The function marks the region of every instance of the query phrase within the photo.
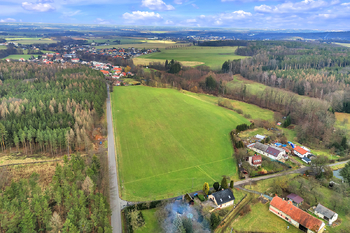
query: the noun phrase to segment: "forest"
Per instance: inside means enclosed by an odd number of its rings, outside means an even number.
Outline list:
[[[91,147],[90,136],[97,118],[100,118],[104,112],[104,105],[107,95],[106,84],[103,75],[99,72],[83,66],[75,65],[67,65],[63,67],[59,65],[40,65],[32,63],[24,63],[16,62],[12,63],[0,62],[0,94],[1,98],[0,111],[0,138],[2,151],[15,147],[17,151],[22,147],[25,154],[40,152],[49,153],[53,155],[60,153],[64,150],[87,150]]]
[[[253,56],[249,58],[237,61],[228,61],[223,64],[222,71],[227,73],[240,74],[247,79],[262,83],[269,86],[284,89],[302,95],[328,100],[331,104],[334,110],[340,112],[350,112],[350,100],[349,89],[350,79],[350,49],[346,47],[313,42],[281,41],[274,41],[272,42],[249,42],[247,46],[239,48],[235,51],[239,55]]]
[[[112,231],[109,221],[111,211],[106,198],[101,192],[101,173],[103,173],[101,164],[97,156],[93,156],[88,163],[81,155],[72,155],[69,160],[66,155],[63,165],[57,164],[56,169],[51,182],[46,188],[39,184],[39,174],[33,173],[29,179],[22,179],[17,182],[13,182],[3,190],[0,190],[0,232],[21,232],[25,233],[44,232],[59,232],[63,233],[70,232],[89,232],[108,233]]]

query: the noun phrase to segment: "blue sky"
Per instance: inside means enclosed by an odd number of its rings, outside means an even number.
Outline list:
[[[239,28],[260,29],[309,29],[332,30],[350,30],[350,0],[332,0],[328,1],[322,0],[284,1],[276,0],[155,0],[32,0],[0,0],[0,22],[31,22],[54,23],[85,24],[143,25],[148,26],[171,26],[204,27]]]

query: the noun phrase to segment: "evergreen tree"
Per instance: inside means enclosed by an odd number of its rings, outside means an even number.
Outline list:
[[[221,184],[221,188],[224,189],[228,189],[228,185],[226,177],[224,176],[222,179]]]

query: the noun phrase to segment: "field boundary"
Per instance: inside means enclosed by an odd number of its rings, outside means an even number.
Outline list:
[[[57,159],[55,160],[49,160],[41,161],[37,161],[22,163],[16,163],[10,164],[0,165],[0,167],[5,167],[9,166],[22,165],[30,164],[43,163],[52,162],[61,161],[65,159]]]

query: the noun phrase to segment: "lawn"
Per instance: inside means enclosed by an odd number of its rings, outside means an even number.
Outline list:
[[[152,200],[177,196],[187,192],[201,190],[204,182],[209,182],[210,186],[216,181],[221,180],[223,174],[237,180],[237,166],[232,157],[233,150],[228,133],[239,124],[250,123],[247,119],[233,111],[216,106],[210,103],[193,98],[173,89],[164,89],[141,86],[133,87],[122,87],[114,88],[112,95],[112,109],[119,167],[118,165],[122,198],[129,201]]]
[[[268,86],[266,86],[263,84],[249,80],[244,78],[240,75],[234,75],[232,81],[228,82],[226,87],[229,89],[232,88],[234,88],[243,84],[245,84],[248,91],[248,93],[255,94],[259,93],[264,90]]]
[[[251,115],[251,119],[254,119],[273,120],[273,111],[266,109],[261,108],[255,105],[235,100],[227,99],[233,104],[234,108],[240,109],[245,113],[243,114],[247,114]],[[218,101],[218,97],[204,94],[198,94],[190,92],[186,92],[186,94],[191,96],[195,98],[198,98],[204,101],[209,102],[215,105],[217,105]]]
[[[15,55],[10,55],[2,59],[2,60],[9,59],[13,59],[17,60],[21,58],[23,58],[27,60],[28,59],[32,57],[30,56],[38,57],[38,55],[33,55],[21,54],[17,54]]]
[[[7,47],[3,45],[0,45],[0,50],[4,50],[8,48]]]
[[[350,129],[350,114],[348,113],[341,113],[337,112],[335,113],[336,121],[336,126],[340,128]]]
[[[220,69],[223,63],[228,60],[232,60],[246,58],[243,56],[239,56],[235,54],[236,47],[206,47],[193,46],[189,47],[177,48],[172,49],[162,50],[161,52],[143,55],[135,60],[140,63],[144,59],[150,59],[153,61],[165,62],[166,59],[171,60],[173,59],[183,63],[184,62],[195,62],[192,66],[203,64],[209,66],[214,69]]]
[[[230,224],[226,231],[230,233],[232,228],[237,231],[265,232],[277,232],[281,233],[285,232],[292,233],[297,233],[301,231],[269,211],[269,203],[263,204],[259,202],[251,206],[251,212],[250,212],[242,217],[239,217]],[[289,229],[286,227],[289,226]]]
[[[157,209],[149,209],[147,210],[142,210],[142,213],[145,221],[145,225],[142,227],[136,230],[135,233],[147,233],[162,232],[161,226],[159,226],[158,222],[155,215]]]

